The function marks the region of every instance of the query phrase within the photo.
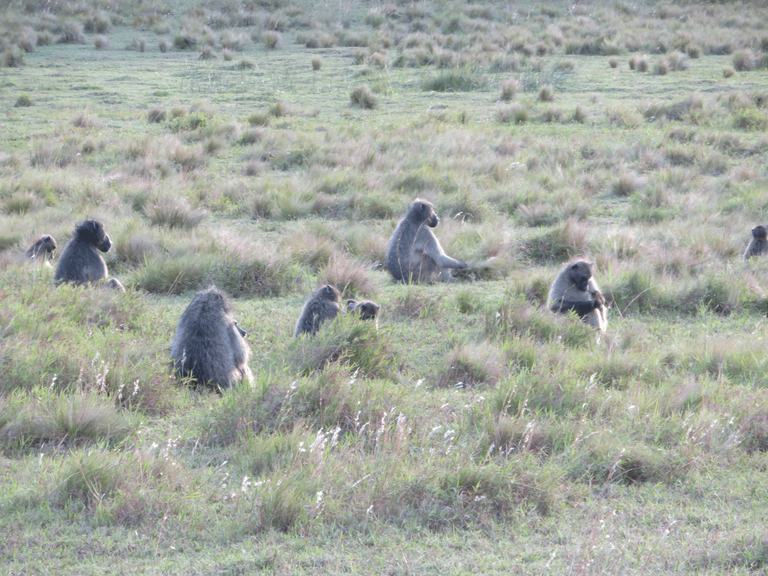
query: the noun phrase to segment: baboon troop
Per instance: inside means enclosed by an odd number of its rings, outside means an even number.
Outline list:
[[[52,260],[54,256],[54,253],[57,248],[57,244],[54,238],[49,235],[44,235],[34,242],[25,252],[26,257],[32,260]]]
[[[226,297],[214,286],[197,293],[180,318],[171,346],[171,355],[173,368],[180,377],[192,377],[197,383],[225,390],[244,378],[252,382],[252,375],[248,363],[251,350],[243,338],[245,331],[240,328],[234,319],[232,307]]]
[[[301,314],[296,324],[293,336],[297,338],[300,334],[307,333],[311,335],[316,334],[321,324],[327,320],[331,320],[336,317],[340,310],[339,302],[340,300],[340,291],[335,287],[329,284],[313,292],[304,304]]]
[[[405,216],[398,224],[389,243],[386,253],[386,266],[394,279],[408,283],[436,278],[442,280],[453,280],[450,269],[465,269],[470,267],[466,264],[447,256],[432,230],[440,221],[431,203],[420,199],[415,199],[409,207]]]
[[[553,283],[548,296],[548,306],[554,313],[566,313],[571,310],[575,311],[584,322],[603,332],[607,329],[607,309],[604,298],[593,276],[593,264],[582,261],[574,261],[566,264],[560,272]]]
[[[99,251],[106,253],[112,247],[112,243],[101,222],[96,220],[86,220],[76,225],[73,237],[66,244],[59,258],[54,277],[55,282],[65,281],[80,284],[94,283],[109,276],[106,263]]]
[[[768,253],[768,238],[767,240],[768,229],[761,225],[759,225],[752,229],[752,238],[744,254],[744,259],[747,260],[752,257],[757,256],[762,256]]]

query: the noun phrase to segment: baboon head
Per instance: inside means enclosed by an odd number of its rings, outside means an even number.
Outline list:
[[[41,258],[53,259],[55,250],[57,249],[57,244],[54,238],[49,235],[45,235],[36,241],[27,251],[27,256],[34,259]]]
[[[433,228],[437,226],[440,221],[434,210],[433,206],[430,202],[420,199],[414,200],[409,208],[408,217],[418,224],[426,223],[428,227]]]
[[[328,284],[320,288],[318,292],[323,299],[328,300],[332,302],[339,303],[341,294],[339,290],[332,285]]]
[[[361,320],[367,320],[376,319],[377,316],[380,310],[380,306],[371,301],[358,302],[352,299],[347,299],[347,311],[359,311]]]
[[[568,271],[568,277],[580,291],[587,291],[588,285],[592,275],[592,264],[582,261],[577,261],[570,265]]]
[[[752,229],[752,233],[753,237],[757,239],[761,239],[765,240],[767,235],[768,231],[765,226],[759,225]]]
[[[112,243],[109,237],[104,230],[104,226],[100,221],[94,220],[87,220],[77,225],[75,231],[75,235],[78,239],[96,247],[99,250],[106,253],[112,247]]]

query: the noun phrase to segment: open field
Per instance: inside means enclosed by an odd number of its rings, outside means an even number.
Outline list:
[[[768,7],[765,3],[467,3],[430,1],[317,3],[304,0],[109,3],[12,0],[0,12],[0,520],[0,565],[6,574],[753,574],[768,571],[768,361],[768,260],[742,258],[753,227],[768,220]],[[169,348],[179,317],[196,292],[213,283],[229,295],[251,348],[254,383],[220,392],[186,386],[169,372]],[[450,283],[396,285],[382,266],[390,234],[415,196],[431,200],[442,222],[434,231],[448,254],[475,266]],[[53,284],[54,268],[26,261],[23,251],[43,233],[56,237],[59,255],[78,220],[101,219],[115,244],[104,258],[127,292]],[[556,317],[545,308],[548,288],[563,263],[579,255],[596,263],[598,281],[610,305],[608,331],[601,335],[569,316]],[[307,294],[330,281],[348,298],[371,298],[383,307],[378,328],[344,316],[310,339],[290,337]]]

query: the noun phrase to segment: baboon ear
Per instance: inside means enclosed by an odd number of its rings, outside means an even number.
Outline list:
[[[326,285],[325,290],[326,294],[332,294],[333,292],[333,290],[331,286],[330,285]]]

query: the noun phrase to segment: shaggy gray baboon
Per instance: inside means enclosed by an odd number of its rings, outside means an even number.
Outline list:
[[[394,279],[406,282],[419,281],[436,277],[442,280],[453,280],[450,269],[463,269],[470,268],[467,264],[447,256],[431,229],[437,226],[440,220],[436,214],[431,203],[416,198],[409,207],[405,216],[398,224],[389,243],[386,254],[386,265]]]
[[[49,235],[44,235],[34,242],[25,252],[26,257],[33,260],[49,260],[53,259],[55,250],[58,248],[55,239]]]
[[[584,261],[575,261],[565,265],[556,278],[550,290],[548,298],[548,305],[553,312],[564,313],[573,310],[581,317],[584,322],[603,332],[607,329],[607,310],[604,297],[592,274],[593,265]]]
[[[240,328],[232,317],[233,311],[231,304],[217,288],[213,286],[197,293],[180,318],[171,346],[171,354],[173,369],[182,377],[192,377],[200,384],[211,386],[224,390],[243,378],[252,383],[252,375],[247,363],[250,356],[250,348],[243,338],[246,332]]]
[[[112,243],[101,222],[96,220],[86,220],[76,226],[73,236],[65,246],[58,261],[54,277],[54,281],[68,281],[77,284],[94,283],[108,277],[108,269],[105,261],[98,251],[106,252],[112,247]]]
[[[302,333],[316,334],[321,324],[336,317],[340,310],[339,302],[340,298],[340,293],[338,289],[331,285],[326,285],[313,292],[304,305],[300,316],[296,324],[294,332],[294,337],[298,337]]]
[[[768,254],[768,239],[766,238],[768,231],[765,226],[759,225],[752,229],[752,238],[744,254],[744,259],[747,260],[754,256],[760,256]]]

